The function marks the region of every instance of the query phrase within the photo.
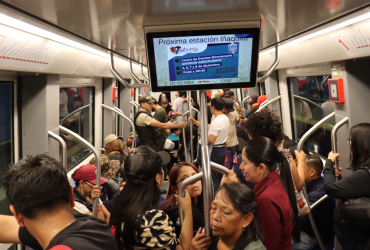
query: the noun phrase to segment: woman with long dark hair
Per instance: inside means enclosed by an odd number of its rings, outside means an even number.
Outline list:
[[[223,185],[219,188],[211,205],[210,221],[214,237],[213,239],[208,238],[204,233],[201,228],[198,230],[197,235],[192,239],[191,249],[206,249],[215,250],[219,249],[252,250],[266,250],[262,242],[262,234],[257,217],[257,203],[253,191],[243,184],[234,182],[232,183]]]
[[[182,249],[189,249],[191,240],[193,235],[191,200],[188,192],[185,189],[185,198],[176,197],[184,212],[184,221],[179,238],[176,234],[171,221],[166,213],[158,209],[159,204],[160,192],[159,188],[163,182],[164,176],[161,158],[156,152],[147,146],[141,146],[136,149],[125,159],[124,168],[127,177],[127,181],[125,186],[118,197],[114,205],[110,219],[110,226],[115,226],[116,230],[115,234],[117,243],[119,249],[129,250],[134,249],[165,249],[176,250],[180,240]]]
[[[256,184],[254,191],[258,205],[257,213],[260,219],[264,241],[267,250],[291,250],[291,237],[298,243],[300,240],[300,232],[298,215],[298,211],[292,178],[289,164],[282,153],[278,151],[274,142],[265,137],[256,137],[245,144],[242,154],[242,163],[240,167],[246,180]],[[280,176],[275,172],[279,161],[281,163],[280,170]],[[224,181],[231,181],[226,178]]]
[[[370,205],[369,199],[365,199],[365,203],[358,203],[356,211],[353,214],[343,213],[342,206],[343,202],[348,202],[349,206],[353,201],[349,200],[364,197],[370,197],[370,123],[361,123],[351,128],[348,140],[350,147],[350,170],[353,172],[343,178],[340,175],[337,181],[335,176],[336,168],[333,163],[341,155],[330,152],[324,170],[324,174],[325,192],[330,196],[342,200],[342,204],[337,207],[334,213],[334,228],[337,238],[343,249],[365,249],[367,242],[370,237],[370,230],[369,226],[360,225],[357,219],[362,215],[361,211],[365,211],[366,216],[361,217],[361,223],[369,224],[370,220],[368,213],[368,208]]]
[[[176,199],[175,195],[178,194],[179,188],[183,181],[199,172],[198,168],[197,168],[192,164],[188,162],[183,161],[175,164],[172,168],[169,174],[169,188],[168,193],[165,199],[159,207],[159,209],[163,210],[169,216],[172,221],[174,225],[176,230],[176,234],[179,235],[181,231],[181,227],[177,223],[179,219],[179,213],[178,206],[176,203]],[[193,227],[193,232],[198,230],[199,227],[204,227],[203,201],[202,188],[202,182],[198,181],[186,187],[188,191],[192,201]]]

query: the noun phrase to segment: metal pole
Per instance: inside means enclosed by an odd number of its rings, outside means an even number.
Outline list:
[[[248,108],[246,104],[245,106],[245,101],[250,97],[248,96],[244,98],[242,102],[242,106],[246,109]]]
[[[81,135],[81,112],[79,112],[79,135]]]
[[[187,148],[186,139],[185,132],[185,128],[183,128],[182,131],[183,136],[184,152],[185,156],[185,160],[189,162],[189,159],[187,153]],[[184,117],[184,116],[188,114],[191,111],[187,110],[189,111],[184,112],[182,116],[182,121]]]
[[[137,88],[144,87],[144,85],[140,84],[131,84],[126,81],[116,70],[114,66],[114,56],[112,52],[110,52],[110,69],[113,74],[124,86],[125,87],[129,89],[133,88]],[[149,87],[149,85],[145,85],[148,87]],[[130,63],[132,63],[131,60]]]
[[[226,167],[216,163],[212,162],[210,162],[211,169],[221,173],[223,174],[227,174],[229,173],[229,169],[226,168]]]
[[[200,117],[201,131],[202,134],[201,139],[202,166],[202,170],[204,174],[203,181],[203,195],[204,215],[204,219],[205,231],[207,236],[211,237],[212,233],[210,226],[210,213],[212,198],[212,181],[211,174],[210,161],[208,147],[208,131],[207,108],[207,100],[206,91],[200,91],[200,105],[201,113]]]
[[[149,82],[149,79],[144,75],[143,68],[143,64],[141,64],[141,75],[146,82]],[[148,77],[149,75],[149,70],[148,72]]]
[[[122,110],[121,110],[117,108],[112,108],[104,104],[101,104],[103,108],[105,108],[112,111],[120,116],[130,123],[132,130],[132,132],[135,138],[136,139],[136,134],[135,127],[133,123],[128,117],[123,114]],[[134,140],[133,141],[133,147],[136,146],[136,140]]]
[[[60,124],[63,124],[66,119],[67,119],[76,113],[90,106],[92,104],[87,104],[89,105],[86,105],[77,109],[74,111],[70,113],[61,120]]]
[[[193,152],[193,124],[189,124],[190,128],[190,151],[191,157],[190,157],[192,165],[194,161]],[[191,91],[187,91],[189,113],[189,117],[194,117],[193,113],[191,99],[192,101],[191,95]]]
[[[294,95],[294,98],[296,98],[304,100],[306,102],[308,102],[320,108],[321,109],[323,108],[318,104],[306,98],[296,95]]]
[[[257,83],[258,81],[259,83],[265,81],[275,69],[279,63],[280,59],[279,45],[275,45],[275,60],[273,64],[271,66],[263,76],[257,79]]]
[[[63,166],[64,166],[66,171],[68,170],[67,161],[67,149],[66,144],[62,137],[50,131],[48,131],[48,136],[56,140],[61,144],[62,148],[62,162],[61,162]]]
[[[332,113],[322,119],[318,122],[309,130],[303,135],[299,141],[297,148],[297,151],[300,152],[304,143],[309,137],[311,135],[323,124],[328,120],[335,116],[335,112],[332,112]],[[326,250],[326,248],[324,244],[320,235],[313,217],[311,213],[311,211],[308,215],[310,222],[316,238],[322,250]],[[304,184],[303,188],[303,192],[307,202],[309,209],[311,209],[306,189],[306,187]]]
[[[59,129],[64,132],[70,135],[71,135],[80,142],[86,146],[92,151],[95,156],[96,160],[96,165],[97,169],[96,174],[96,186],[100,186],[101,174],[101,166],[100,155],[99,153],[94,146],[87,141],[79,135],[68,129],[60,125],[59,124]],[[93,216],[96,217],[97,217],[97,212],[99,201],[99,199],[95,199],[94,201],[93,212]]]
[[[200,119],[200,111],[193,107],[192,106],[192,110],[198,113],[198,119]],[[196,155],[199,151],[199,140],[197,144],[197,148]],[[198,129],[198,133],[197,137],[198,135],[198,141],[200,137],[200,129]]]
[[[337,153],[337,139],[336,137],[338,129],[344,125],[346,123],[348,123],[348,117],[346,117],[342,119],[342,120],[335,124],[335,125],[332,130],[331,135],[332,152],[335,153]],[[337,158],[335,161],[335,165],[338,170],[339,165]]]
[[[258,112],[262,110],[264,108],[280,99],[281,99],[282,96],[280,94],[279,96],[269,101],[267,101],[267,100],[260,105],[260,108],[255,112]]]

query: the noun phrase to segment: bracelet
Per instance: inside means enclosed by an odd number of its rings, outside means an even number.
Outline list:
[[[102,208],[101,208],[96,211],[98,212],[102,211]]]

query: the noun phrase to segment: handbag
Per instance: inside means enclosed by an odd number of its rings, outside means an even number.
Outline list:
[[[362,197],[358,198],[345,200],[340,200],[340,201],[334,212],[334,221],[337,223],[343,224],[347,226],[356,227],[366,227],[366,228],[370,227],[370,197]],[[370,174],[370,167],[361,167],[365,169]]]

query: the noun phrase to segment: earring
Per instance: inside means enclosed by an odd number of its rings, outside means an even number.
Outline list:
[[[243,229],[243,232],[245,232],[245,226]]]
[[[82,193],[84,197],[84,192],[82,187]]]
[[[21,224],[24,225],[25,225],[24,221],[22,221]]]

